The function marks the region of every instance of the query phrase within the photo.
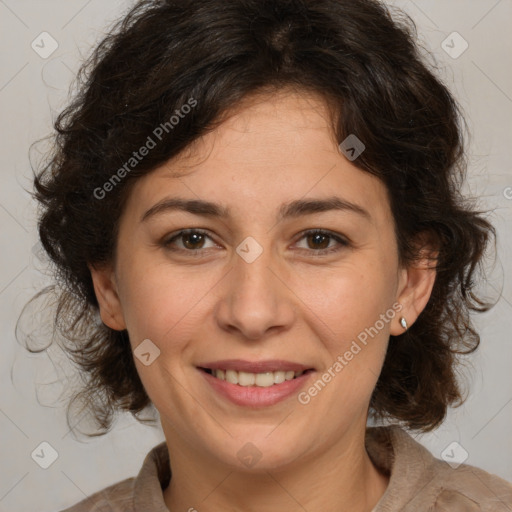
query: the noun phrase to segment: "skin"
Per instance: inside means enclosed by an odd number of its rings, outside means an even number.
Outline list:
[[[331,127],[327,107],[320,97],[283,90],[272,95],[253,97],[238,106],[220,126],[196,142],[181,155],[136,181],[121,217],[116,261],[99,269],[90,266],[103,322],[114,329],[127,329],[133,348],[149,338],[161,352],[149,367],[134,358],[145,389],[159,412],[169,452],[173,477],[163,496],[170,510],[238,510],[263,512],[279,510],[370,511],[384,493],[389,481],[373,464],[364,447],[369,400],[381,370],[389,337],[405,332],[398,319],[404,315],[410,327],[428,302],[436,272],[421,261],[407,269],[399,266],[393,219],[385,186],[377,178],[361,170],[339,152]],[[282,359],[305,364],[315,369],[301,392],[318,379],[364,330],[398,302],[404,308],[306,405],[300,404],[295,395],[275,405],[256,410],[232,404],[214,392],[196,366],[201,362],[235,358],[250,360]],[[350,211],[330,210],[277,221],[278,207],[296,199],[326,198],[334,195],[366,209],[369,217]],[[163,211],[140,221],[145,212],[164,199],[176,196],[211,201],[230,208],[231,217],[211,218],[180,211]],[[256,260],[248,264],[235,250],[250,235],[264,250]],[[258,448],[262,458],[250,469],[242,464],[236,454],[248,441]],[[300,234],[316,227],[346,238],[348,246],[328,237],[319,242]],[[173,234],[190,227],[208,231],[208,236],[198,240],[184,236],[165,246]],[[324,248],[338,248],[335,252],[317,255]]]

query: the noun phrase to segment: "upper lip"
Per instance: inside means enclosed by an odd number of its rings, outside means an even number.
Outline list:
[[[298,363],[284,360],[272,360],[250,361],[239,359],[231,359],[229,360],[222,360],[211,362],[207,362],[199,364],[198,367],[214,370],[218,369],[227,370],[242,371],[250,373],[262,373],[278,371],[294,371],[296,372],[305,371],[313,367]]]

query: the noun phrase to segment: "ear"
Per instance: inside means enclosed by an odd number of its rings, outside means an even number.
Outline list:
[[[114,272],[110,265],[99,267],[88,265],[91,273],[96,297],[99,303],[100,315],[103,323],[112,329],[120,331],[126,329],[124,318],[115,280]]]
[[[432,292],[436,277],[436,266],[438,255],[438,246],[434,241],[434,237],[423,233],[419,238],[416,244],[416,248],[417,259],[407,267],[400,269],[398,282],[397,301],[402,305],[402,309],[393,321],[390,332],[394,336],[402,334],[406,332],[400,323],[400,318],[404,316],[409,329],[416,320],[427,304]]]

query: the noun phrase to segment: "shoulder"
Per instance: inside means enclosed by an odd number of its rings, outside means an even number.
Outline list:
[[[456,468],[452,468],[443,461],[435,459],[436,476],[432,483],[436,495],[435,504],[435,512],[452,511],[460,511],[504,512],[512,510],[512,484],[495,475],[470,465],[462,464]]]
[[[162,491],[168,484],[170,480],[170,469],[168,452],[165,442],[154,447],[146,456],[137,476],[123,480],[104,489],[90,496],[73,506],[60,512],[139,512],[143,510],[160,511],[166,511]]]
[[[390,474],[389,487],[373,512],[386,512],[390,510],[442,512],[510,512],[512,508],[512,484],[499,477],[476,467],[465,464],[448,463],[433,456],[429,451],[402,428],[395,426],[369,428],[367,432],[367,448],[370,456],[378,466]]]

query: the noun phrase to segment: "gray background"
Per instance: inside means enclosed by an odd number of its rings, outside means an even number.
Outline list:
[[[66,401],[54,402],[64,388],[55,369],[66,372],[70,370],[60,351],[54,348],[47,354],[29,354],[14,338],[15,323],[24,304],[46,282],[43,257],[38,253],[34,204],[27,191],[31,189],[31,173],[28,152],[30,144],[50,133],[52,121],[65,103],[68,89],[81,60],[111,22],[130,6],[132,2],[89,0],[0,0],[0,37],[2,41],[0,86],[1,129],[0,204],[0,324],[2,328],[0,421],[2,464],[0,470],[0,510],[14,512],[59,510],[116,481],[136,474],[147,451],[164,438],[159,429],[140,425],[128,416],[121,417],[113,431],[104,437],[88,440],[74,437],[66,424],[63,406]],[[511,168],[512,70],[510,65],[512,0],[449,0],[444,2],[431,0],[403,0],[392,3],[408,11],[417,23],[423,45],[434,52],[442,77],[460,101],[467,117],[471,137],[468,192],[481,196],[483,208],[495,210],[491,218],[499,231],[498,247],[500,262],[486,291],[497,296],[502,287],[502,296],[494,309],[476,319],[482,335],[481,349],[473,356],[468,400],[462,408],[451,411],[446,422],[434,433],[416,437],[440,459],[446,452],[456,461],[467,453],[467,462],[512,481],[512,374],[509,369],[512,362],[512,263],[512,172]],[[41,468],[30,455],[44,440],[58,452],[58,457],[48,469]],[[58,43],[58,49],[50,56],[40,55],[30,47],[33,40],[43,52],[40,33],[47,31]],[[470,46],[458,57],[464,42],[451,34],[457,31]],[[442,49],[444,40],[451,49],[452,57]],[[51,48],[49,39],[44,40],[45,51]],[[44,457],[49,458],[49,449],[43,447]]]

